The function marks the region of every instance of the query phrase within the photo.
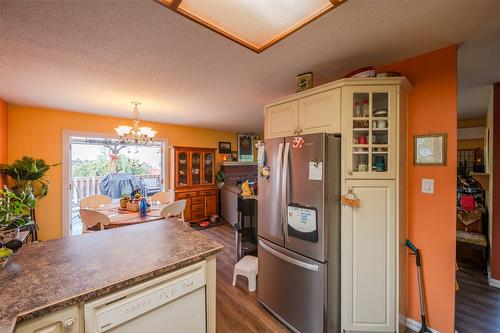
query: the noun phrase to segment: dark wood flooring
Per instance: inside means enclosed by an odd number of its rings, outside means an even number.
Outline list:
[[[252,293],[248,292],[247,281],[245,277],[238,277],[236,287],[232,287],[232,279],[233,269],[236,262],[235,253],[234,231],[229,224],[222,225],[200,231],[226,247],[217,256],[217,333],[287,333],[292,332],[282,324],[258,303],[256,292]],[[407,333],[415,333],[408,329]]]
[[[456,293],[455,322],[455,327],[458,333],[476,333],[480,332],[491,333],[500,333],[500,289],[488,285],[487,279],[481,272],[480,263],[469,260],[461,260],[459,263],[459,270],[457,273],[457,280],[459,285],[459,289]]]

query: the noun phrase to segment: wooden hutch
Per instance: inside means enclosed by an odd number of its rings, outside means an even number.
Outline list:
[[[209,216],[217,214],[217,197],[218,191],[215,179],[215,153],[216,149],[210,148],[201,148],[172,146],[170,150],[171,156],[171,188],[175,195],[175,200],[186,199],[186,208],[184,214],[186,222],[200,222],[206,220]]]

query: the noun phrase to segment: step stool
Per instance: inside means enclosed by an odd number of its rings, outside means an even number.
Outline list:
[[[236,281],[237,275],[241,275],[247,277],[248,281],[248,288],[250,292],[254,292],[256,289],[256,279],[258,272],[258,258],[254,256],[247,255],[240,260],[234,267],[233,282],[233,286],[236,286]]]

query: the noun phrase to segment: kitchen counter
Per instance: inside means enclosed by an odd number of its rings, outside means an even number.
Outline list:
[[[17,323],[33,318],[88,300],[202,260],[220,251],[223,246],[175,219],[169,219],[137,225],[113,229],[56,240],[27,245],[21,249],[20,253],[12,257],[0,274],[1,295],[0,300],[0,333],[12,333]]]

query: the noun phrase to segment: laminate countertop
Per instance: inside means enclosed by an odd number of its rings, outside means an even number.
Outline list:
[[[12,333],[17,323],[33,318],[88,300],[202,260],[220,251],[223,246],[174,218],[153,222],[102,231],[24,246],[19,253],[10,258],[8,263],[0,273],[0,333]]]

